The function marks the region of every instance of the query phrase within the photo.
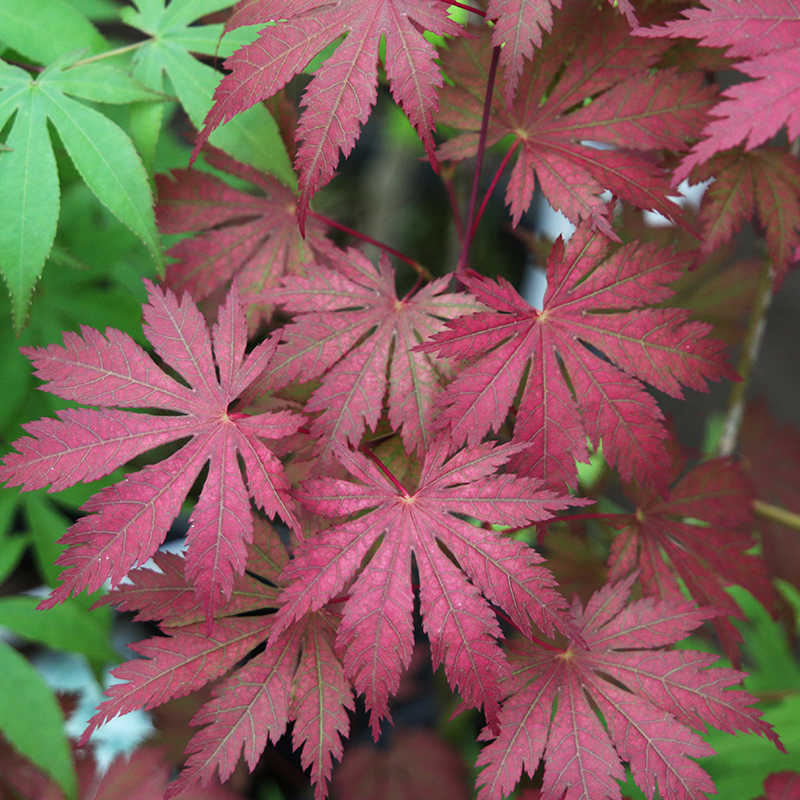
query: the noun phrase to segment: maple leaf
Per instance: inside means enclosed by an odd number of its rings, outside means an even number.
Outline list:
[[[502,47],[500,54],[500,63],[504,69],[506,79],[504,89],[506,104],[511,105],[526,59],[531,60],[535,48],[541,46],[543,33],[551,31],[553,22],[553,9],[561,8],[561,0],[490,0],[487,9],[486,16],[495,22],[491,40],[493,47]],[[632,26],[637,24],[634,8],[629,0],[620,0],[618,7]],[[609,0],[615,6],[615,0]]]
[[[229,597],[235,576],[244,569],[247,543],[253,531],[249,496],[270,515],[277,514],[296,527],[283,466],[261,440],[294,433],[304,421],[302,416],[286,411],[249,416],[228,409],[263,370],[276,345],[269,339],[246,355],[246,323],[235,286],[222,306],[210,336],[204,319],[187,294],[181,300],[146,281],[149,299],[143,308],[145,334],[160,359],[183,379],[179,381],[165,372],[126,334],[110,328],[103,334],[84,325],[80,334],[64,333],[64,345],[25,349],[47,391],[71,401],[97,405],[99,409],[70,409],[58,412],[58,419],[43,419],[24,426],[29,435],[16,441],[0,469],[0,480],[31,490],[50,484],[52,491],[99,478],[148,450],[173,441],[189,439],[177,452],[98,492],[81,507],[86,513],[61,538],[67,549],[60,557],[62,583],[42,605],[47,608],[83,590],[95,591],[108,579],[116,585],[131,568],[149,558],[163,540],[184,499],[207,462],[210,470],[191,517],[186,568],[198,595],[211,613],[220,596]],[[151,408],[170,414],[155,414],[124,411],[116,407]],[[249,484],[246,488],[237,458],[242,457]]]
[[[231,279],[235,278],[251,324],[256,325],[261,318],[260,295],[264,289],[274,287],[283,275],[302,272],[305,267],[331,254],[337,248],[325,235],[325,227],[313,218],[307,224],[304,238],[300,235],[295,214],[296,197],[293,192],[269,175],[234,160],[220,151],[207,147],[204,151],[208,163],[215,168],[252,184],[261,194],[254,194],[235,188],[216,177],[190,169],[176,170],[169,176],[156,175],[158,198],[156,209],[157,224],[162,233],[173,234],[199,230],[194,236],[178,242],[166,254],[176,260],[167,267],[165,282],[174,291],[189,291],[196,301],[204,299]]]
[[[300,202],[297,210],[302,227],[310,197],[333,176],[340,152],[346,157],[350,153],[377,97],[379,45],[385,39],[385,69],[391,90],[421,138],[434,164],[433,116],[437,108],[437,90],[444,83],[436,60],[436,48],[422,35],[425,30],[441,36],[459,36],[461,27],[449,19],[446,5],[437,0],[376,0],[366,5],[358,0],[297,0],[289,4],[275,0],[250,0],[238,5],[227,25],[228,29],[250,24],[271,23],[261,31],[257,41],[236,51],[224,64],[230,72],[215,91],[215,102],[195,145],[195,155],[213,130],[245,109],[275,94],[295,75],[302,71],[314,56],[340,37],[346,37],[319,68],[305,91],[301,102],[305,109],[299,120],[297,136],[300,141],[294,165],[299,172]]]
[[[265,298],[282,306],[295,316],[295,321],[281,329],[281,342],[263,380],[275,388],[296,380],[306,381],[323,375],[321,385],[312,395],[304,410],[320,413],[309,427],[322,460],[331,461],[333,444],[357,445],[367,425],[374,430],[379,420],[388,385],[388,419],[394,431],[400,429],[406,449],[422,451],[430,444],[434,401],[440,389],[440,377],[429,355],[412,350],[414,346],[443,328],[445,320],[480,308],[473,298],[463,293],[445,293],[450,277],[440,278],[401,300],[396,296],[394,274],[386,257],[382,257],[378,269],[357,249],[336,253],[331,262],[334,269],[318,267],[307,277],[287,277],[280,288],[263,293]]]
[[[608,208],[600,196],[605,189],[641,208],[655,209],[671,219],[687,224],[677,205],[665,197],[671,192],[668,176],[652,159],[653,150],[683,150],[687,138],[698,135],[714,92],[703,84],[700,72],[682,73],[672,69],[651,71],[665,49],[664,43],[631,38],[627,24],[610,10],[595,10],[581,2],[564,8],[533,62],[527,64],[521,75],[515,103],[508,102],[509,91],[501,81],[493,100],[487,140],[489,146],[510,135],[517,155],[505,195],[515,226],[529,206],[537,179],[549,202],[575,223],[587,217],[611,236]],[[443,59],[443,68],[456,85],[444,88],[437,122],[464,131],[439,148],[440,158],[461,160],[476,153],[492,48],[487,35],[480,40],[459,40]]]
[[[378,460],[341,448],[336,451],[340,462],[358,482],[323,478],[306,481],[296,494],[310,511],[329,517],[366,512],[321,532],[299,546],[282,576],[286,586],[281,596],[285,603],[277,614],[276,633],[335,597],[353,579],[336,640],[346,671],[357,690],[364,693],[374,736],[379,735],[381,719],[389,717],[388,700],[397,690],[402,672],[409,664],[413,645],[411,559],[413,553],[419,575],[422,622],[431,643],[434,666],[444,663],[448,680],[472,707],[484,705],[490,718],[496,711],[500,680],[507,675],[507,663],[496,641],[502,633],[487,600],[504,609],[519,628],[529,630],[531,620],[548,632],[559,624],[562,601],[549,571],[537,565],[543,560],[529,546],[464,522],[453,514],[464,514],[493,523],[517,526],[551,517],[551,511],[584,502],[542,489],[537,481],[494,472],[520,447],[483,445],[464,449],[447,459],[449,441],[441,440],[426,452],[417,489],[408,492]],[[372,558],[361,569],[361,562],[369,552]]]
[[[269,740],[276,743],[293,720],[293,748],[300,749],[303,768],[310,768],[316,799],[324,798],[334,759],[342,756],[341,738],[349,732],[347,710],[353,710],[352,692],[332,646],[338,617],[327,609],[309,614],[275,637],[266,650],[261,647],[273,630],[281,583],[280,574],[288,556],[275,529],[256,517],[246,574],[236,576],[229,600],[215,610],[215,624],[210,635],[184,575],[181,556],[159,552],[153,559],[160,572],[143,568],[130,573],[131,584],[123,584],[102,599],[125,611],[137,611],[137,620],[159,620],[165,634],[131,646],[142,658],[125,663],[112,672],[122,682],[111,685],[84,733],[84,744],[96,728],[112,717],[140,708],[152,708],[170,699],[186,695],[231,672],[215,686],[212,699],[201,707],[190,724],[203,727],[186,745],[189,756],[179,779],[169,787],[166,797],[176,797],[194,785],[212,782],[217,771],[222,782],[230,777],[242,752],[252,772]]]
[[[658,788],[659,796],[671,800],[696,800],[715,790],[709,776],[692,759],[714,754],[710,747],[689,728],[702,729],[708,724],[730,733],[736,730],[761,734],[783,749],[777,736],[752,705],[756,699],[743,691],[729,688],[739,683],[744,674],[731,669],[711,667],[717,656],[686,650],[667,651],[662,647],[680,640],[714,614],[686,603],[654,601],[651,597],[626,605],[633,578],[608,585],[593,595],[584,609],[576,599],[572,609],[573,630],[566,647],[520,640],[510,656],[515,673],[500,715],[500,733],[479,755],[479,800],[499,800],[514,787],[524,769],[532,777],[544,759],[542,800],[618,800],[621,796],[618,781],[626,779],[622,761],[629,762],[635,782],[652,799]],[[492,738],[487,730],[481,738]]]
[[[800,29],[800,8],[795,0],[761,0],[757,3],[742,3],[737,0],[703,0],[703,7],[683,10],[683,17],[655,27],[635,30],[637,35],[647,37],[684,37],[700,39],[702,44],[712,47],[728,47],[727,55],[746,59],[736,65],[736,69],[757,80],[734,85],[723,92],[722,99],[711,112],[715,118],[702,130],[706,138],[697,143],[675,172],[675,181],[684,180],[695,166],[708,160],[717,152],[737,146],[744,140],[746,151],[764,143],[786,123],[790,140],[800,135]]]
[[[473,796],[467,785],[465,765],[459,752],[434,732],[423,729],[406,729],[393,732],[388,747],[363,744],[348,748],[340,766],[335,771],[331,787],[335,800],[401,800],[415,798],[447,797],[451,800],[468,800]]]
[[[794,260],[794,251],[800,243],[800,166],[796,157],[777,148],[762,147],[747,151],[738,148],[717,155],[692,172],[692,180],[698,181],[716,177],[704,194],[700,214],[700,221],[703,231],[702,253],[711,253],[731,239],[734,233],[757,212],[760,222],[765,228],[767,245],[771,261],[779,275],[783,275]]]
[[[800,797],[800,772],[783,771],[771,774],[764,780],[764,791],[766,793],[755,800],[795,800],[795,798]]]
[[[757,543],[753,533],[754,522],[752,513],[753,487],[743,472],[731,459],[715,459],[698,465],[681,476],[663,498],[635,484],[628,488],[636,507],[635,513],[612,518],[611,524],[620,531],[613,543],[609,559],[609,578],[614,580],[636,569],[644,593],[658,596],[665,601],[682,599],[681,580],[699,605],[713,607],[726,615],[744,618],[739,607],[725,590],[731,584],[743,586],[768,608],[775,608],[776,600],[762,557],[747,554]],[[724,648],[733,661],[737,661],[740,634],[725,616],[715,620],[714,625]]]
[[[553,247],[548,264],[548,286],[541,311],[532,307],[502,277],[496,282],[469,271],[461,281],[490,310],[447,322],[446,329],[418,348],[449,357],[476,359],[472,365],[461,370],[442,395],[441,425],[448,425],[454,441],[475,444],[491,429],[499,429],[522,387],[514,428],[514,440],[532,443],[515,461],[515,466],[555,487],[575,480],[574,460],[588,459],[586,437],[597,447],[602,442],[604,455],[628,481],[632,478],[657,485],[663,480],[664,440],[667,435],[657,403],[641,386],[641,380],[672,396],[681,397],[681,383],[695,390],[706,390],[706,381],[735,375],[723,361],[721,344],[707,337],[710,325],[688,321],[684,310],[643,308],[668,298],[673,292],[668,286],[688,264],[685,256],[652,245],[633,242],[611,253],[610,240],[586,222],[579,227],[565,246],[560,238]]]

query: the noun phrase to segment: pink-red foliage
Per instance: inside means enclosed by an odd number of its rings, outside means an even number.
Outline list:
[[[651,69],[666,49],[665,43],[633,38],[625,21],[609,9],[595,10],[591,3],[570,3],[561,13],[534,60],[524,67],[513,103],[502,80],[494,97],[487,141],[490,145],[510,135],[518,152],[505,195],[515,226],[530,205],[536,180],[550,203],[573,222],[588,218],[609,235],[612,231],[603,189],[643,209],[656,209],[669,218],[682,219],[681,210],[666,197],[671,193],[669,175],[653,156],[659,149],[684,150],[687,138],[698,135],[714,95],[698,73]],[[455,44],[443,60],[445,70],[456,84],[443,89],[438,122],[466,132],[448,140],[439,150],[440,158],[461,160],[476,153],[491,51],[488,35],[477,41],[464,39]],[[562,72],[563,56],[571,54]]]
[[[64,345],[26,349],[46,390],[68,400],[100,406],[96,409],[69,409],[59,412],[59,419],[43,419],[24,426],[29,435],[16,441],[0,469],[0,480],[31,490],[50,484],[52,492],[101,477],[156,446],[188,439],[176,452],[94,495],[82,508],[85,513],[60,540],[67,548],[57,562],[64,566],[61,584],[42,605],[47,608],[83,590],[96,591],[108,579],[116,586],[132,568],[148,559],[163,541],[189,490],[206,464],[210,467],[192,516],[185,572],[209,615],[220,601],[230,597],[236,575],[243,573],[253,526],[250,499],[267,512],[296,526],[288,483],[280,462],[262,441],[292,434],[303,424],[303,416],[286,411],[248,415],[230,410],[232,405],[259,375],[276,347],[270,338],[246,354],[247,334],[245,318],[234,287],[220,310],[210,335],[203,317],[187,294],[181,299],[148,283],[149,300],[143,308],[145,334],[158,357],[181,378],[172,378],[125,333],[108,328],[105,335],[84,325],[80,334],[64,333]],[[159,414],[124,411],[117,407],[157,409]],[[242,458],[247,476],[247,485],[237,459]]]
[[[704,730],[706,723],[731,733],[737,730],[758,733],[781,745],[771,726],[761,720],[752,696],[734,687],[744,675],[732,669],[711,668],[716,656],[685,650],[668,651],[664,647],[682,639],[711,615],[686,603],[645,599],[627,604],[632,578],[607,586],[592,596],[584,610],[577,600],[573,603],[571,633],[565,646],[549,647],[528,640],[516,640],[511,655],[513,675],[500,715],[500,734],[480,753],[479,800],[499,800],[514,787],[524,769],[531,777],[544,760],[542,800],[620,800],[619,780],[626,778],[622,762],[629,762],[635,781],[649,799],[655,795],[676,800],[694,800],[714,791],[712,780],[693,760],[714,752],[691,728]],[[488,729],[481,738],[494,738]],[[601,713],[605,727],[595,713]]]
[[[462,281],[478,299],[492,310],[448,321],[445,329],[420,348],[449,357],[472,359],[472,365],[461,370],[445,391],[442,419],[454,441],[474,444],[503,424],[521,387],[521,399],[515,409],[514,441],[531,443],[515,462],[522,469],[554,486],[575,483],[575,462],[588,460],[586,437],[597,447],[602,443],[605,458],[625,477],[661,486],[665,483],[662,413],[640,382],[645,382],[672,396],[681,397],[681,383],[695,390],[706,390],[706,381],[733,376],[723,359],[721,344],[708,337],[709,325],[689,321],[683,310],[646,308],[671,296],[668,284],[679,276],[687,263],[685,256],[651,245],[632,243],[612,252],[609,239],[585,222],[565,246],[561,240],[554,245],[548,265],[548,286],[541,309],[532,308],[505,280],[493,281],[471,272]]]
[[[254,540],[248,552],[247,573],[236,578],[229,600],[215,611],[214,626],[210,634],[185,577],[181,557],[162,553],[154,557],[159,571],[142,569],[131,572],[132,583],[121,585],[105,599],[122,610],[138,612],[136,620],[159,620],[164,634],[131,646],[142,657],[117,667],[113,674],[123,682],[112,685],[85,732],[84,741],[106,720],[136,708],[150,708],[194,691],[219,678],[228,675],[214,687],[214,698],[200,708],[191,723],[203,727],[186,746],[189,757],[179,779],[170,786],[167,797],[176,797],[197,783],[207,785],[218,771],[221,781],[229,778],[242,753],[252,771],[267,743],[279,740],[290,721],[294,722],[292,744],[300,750],[303,767],[310,768],[317,798],[324,798],[334,759],[342,756],[341,738],[349,735],[348,711],[353,709],[352,691],[332,646],[339,615],[325,608],[301,618],[275,637],[269,649],[258,651],[274,629],[275,609],[280,606],[281,571],[289,557],[276,532],[266,523],[256,519]]]

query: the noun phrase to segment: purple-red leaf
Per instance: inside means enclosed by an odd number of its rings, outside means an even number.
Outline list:
[[[251,326],[257,325],[268,308],[261,297],[262,291],[275,287],[284,275],[302,273],[306,267],[324,258],[336,248],[325,235],[325,227],[313,218],[306,223],[305,238],[300,235],[295,212],[296,197],[290,190],[268,175],[238,162],[213,148],[205,148],[204,153],[209,163],[216,168],[252,184],[260,193],[255,194],[236,189],[216,177],[194,170],[176,170],[170,175],[157,175],[158,202],[156,212],[159,229],[166,234],[197,232],[190,238],[184,239],[170,249],[167,254],[175,260],[166,269],[166,284],[176,292],[189,291],[198,302],[235,277]]]
[[[528,632],[531,620],[550,633],[559,624],[563,601],[554,589],[554,581],[534,549],[495,532],[470,525],[454,514],[471,514],[490,522],[515,525],[547,519],[551,511],[581,502],[543,490],[535,480],[493,474],[518,448],[512,445],[468,447],[447,460],[447,442],[440,442],[427,451],[418,488],[407,492],[383,466],[358,453],[338,450],[341,462],[359,483],[323,478],[305,482],[297,495],[308,509],[329,517],[370,509],[367,513],[323,531],[300,546],[284,572],[285,587],[273,637],[308,612],[318,609],[348,586],[353,578],[337,639],[348,676],[365,696],[376,738],[383,718],[388,717],[388,704],[411,657],[413,644],[411,562],[413,553],[420,579],[420,602],[423,626],[431,642],[434,666],[444,663],[447,678],[471,706],[484,706],[490,717],[496,712],[500,680],[508,675],[507,665],[496,640],[502,633],[486,598],[505,610],[517,626]],[[370,561],[361,569],[362,559],[371,552]]]
[[[704,85],[700,74],[672,70],[650,71],[665,49],[664,44],[631,37],[626,21],[608,9],[597,9],[594,4],[575,3],[559,12],[552,32],[521,73],[514,103],[510,103],[511,89],[501,81],[494,98],[487,142],[488,146],[511,134],[519,151],[505,195],[515,226],[529,207],[537,180],[549,202],[574,222],[587,218],[607,233],[612,232],[602,196],[603,189],[644,209],[655,209],[671,219],[682,220],[680,209],[666,197],[671,194],[669,177],[652,156],[658,149],[683,150],[687,139],[699,135],[714,92]],[[438,121],[465,132],[442,145],[438,154],[443,158],[460,160],[476,153],[491,51],[488,36],[478,41],[464,39],[455,44],[443,59],[443,67],[456,85],[443,89]]]
[[[189,693],[230,672],[214,689],[214,696],[196,714],[191,724],[202,727],[187,745],[188,758],[180,778],[168,788],[167,797],[176,797],[200,784],[214,783],[216,773],[223,782],[230,777],[242,752],[250,769],[254,769],[268,741],[276,742],[294,720],[293,747],[301,751],[303,766],[310,769],[317,799],[324,798],[334,759],[342,756],[341,738],[349,733],[347,711],[353,708],[352,691],[333,649],[336,619],[325,609],[294,622],[264,650],[259,651],[273,629],[274,611],[278,606],[279,574],[288,557],[278,535],[266,522],[256,520],[254,540],[248,551],[248,574],[238,577],[228,602],[215,608],[215,624],[210,634],[198,609],[186,602],[193,590],[182,576],[177,555],[157,554],[154,561],[160,571],[135,570],[129,582],[112,591],[107,600],[125,611],[138,611],[138,619],[159,619],[165,634],[132,646],[143,658],[128,662],[114,670],[115,677],[125,682],[113,684],[84,734],[84,741],[106,720],[136,708],[150,708]]]
[[[443,82],[436,59],[436,49],[422,34],[426,30],[441,36],[458,36],[462,28],[448,18],[446,5],[437,0],[375,0],[366,5],[358,0],[311,0],[288,3],[276,0],[253,0],[240,4],[227,27],[259,23],[271,23],[262,29],[257,41],[240,49],[224,63],[229,72],[217,88],[214,102],[194,150],[196,154],[213,130],[250,106],[275,94],[325,47],[344,35],[344,39],[319,68],[306,89],[301,102],[304,107],[297,130],[298,146],[295,165],[300,174],[300,204],[298,210],[302,225],[310,197],[333,176],[341,152],[346,157],[352,149],[377,97],[379,44],[385,38],[385,70],[393,97],[402,107],[433,159],[433,116],[437,109],[437,91]]]
[[[44,604],[47,608],[82,590],[96,591],[108,578],[116,586],[131,568],[146,561],[162,542],[191,487],[206,463],[210,462],[209,473],[192,514],[186,571],[209,615],[217,603],[230,597],[236,576],[244,571],[247,544],[252,540],[251,497],[268,513],[296,525],[287,481],[280,463],[261,440],[295,433],[304,418],[286,411],[249,417],[228,409],[266,366],[276,344],[271,339],[246,354],[246,322],[235,288],[221,307],[210,335],[203,317],[187,295],[182,300],[148,283],[149,301],[144,307],[145,333],[160,358],[186,382],[172,378],[124,333],[110,329],[105,334],[83,327],[81,335],[65,333],[63,345],[27,351],[46,390],[73,401],[107,406],[98,410],[79,409],[60,412],[58,420],[41,420],[26,426],[30,436],[19,439],[0,470],[0,480],[32,490],[51,484],[52,491],[103,476],[152,447],[179,440],[189,440],[172,455],[127,477],[90,498],[81,509],[87,513],[61,539],[67,548],[60,558],[63,582]],[[115,406],[154,408],[170,413],[157,416],[118,410]],[[238,462],[238,455],[245,461],[247,487]]]
[[[388,390],[388,418],[393,430],[400,430],[406,449],[422,452],[430,444],[435,400],[441,388],[441,377],[429,355],[414,351],[415,345],[443,328],[445,320],[480,308],[473,298],[463,293],[447,293],[448,278],[441,278],[403,299],[396,297],[394,272],[384,259],[377,270],[359,251],[352,249],[334,259],[335,270],[318,267],[309,276],[284,278],[281,287],[264,295],[294,315],[294,322],[284,327],[276,354],[263,378],[273,387],[293,381],[322,377],[321,385],[311,396],[304,410],[319,413],[310,426],[311,435],[317,439],[316,450],[323,462],[331,462],[333,445],[358,445],[367,426],[374,430],[379,420],[384,397]]]
[[[619,780],[624,780],[623,762],[629,763],[636,782],[650,800],[657,794],[671,800],[698,800],[714,790],[711,778],[692,760],[714,753],[689,727],[702,728],[708,723],[729,732],[737,730],[762,734],[781,747],[778,738],[752,705],[756,700],[744,691],[730,688],[740,682],[742,674],[730,669],[708,668],[717,658],[700,652],[661,650],[664,645],[680,640],[711,615],[685,603],[642,600],[627,605],[632,580],[605,586],[590,599],[584,611],[576,600],[572,609],[573,629],[566,647],[526,641],[518,642],[511,655],[514,676],[501,712],[499,735],[480,753],[479,800],[499,800],[514,788],[523,770],[532,776],[544,760],[542,800],[620,800]],[[492,739],[492,733],[486,730],[481,738]],[[599,710],[606,727],[597,718]]]
[[[553,248],[548,266],[548,286],[541,311],[533,308],[503,279],[496,282],[469,272],[463,280],[472,293],[492,310],[446,322],[447,329],[419,348],[448,357],[475,359],[472,365],[462,370],[444,392],[441,421],[448,426],[455,441],[474,444],[503,423],[522,385],[514,430],[515,441],[532,443],[515,461],[516,465],[554,487],[575,481],[575,460],[587,460],[587,437],[626,478],[655,483],[663,479],[663,439],[667,436],[657,404],[639,382],[646,382],[671,395],[681,397],[681,384],[696,390],[706,390],[706,381],[734,375],[723,359],[721,344],[707,337],[709,325],[689,321],[683,310],[643,308],[671,296],[668,284],[679,276],[687,262],[686,257],[654,246],[632,243],[610,253],[610,240],[584,222],[565,247],[560,239]]]

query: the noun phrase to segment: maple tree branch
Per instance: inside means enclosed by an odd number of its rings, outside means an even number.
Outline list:
[[[471,242],[474,234],[473,227],[480,177],[486,145],[493,92],[500,54],[500,47],[494,47],[487,82],[481,126],[471,195],[466,221],[464,228],[466,234],[456,270],[456,276],[459,277],[465,271]]]
[[[482,17],[486,17],[486,12],[482,10],[460,2],[458,2],[455,0],[440,0],[449,6],[454,6],[459,8],[470,12]]]
[[[741,380],[733,384],[730,395],[722,433],[718,447],[718,454],[723,457],[730,456],[735,450],[741,426],[751,374],[761,346],[766,325],[766,316],[772,299],[776,272],[773,264],[767,259],[762,270],[737,369]]]
[[[778,506],[759,500],[754,500],[752,506],[754,513],[761,517],[790,527],[800,532],[800,514],[791,511],[785,508]]]
[[[495,173],[482,201],[468,234],[468,240],[471,242],[476,232],[479,223],[482,217],[489,200],[493,193],[499,180],[506,168],[511,158],[516,151],[520,144],[521,140],[517,139],[508,150]]]
[[[401,260],[410,266],[419,276],[425,280],[430,281],[434,280],[434,276],[425,266],[394,248],[354,229],[348,227],[330,218],[309,209],[308,214],[332,227],[348,234],[360,240],[377,247]]]
[[[148,38],[137,42],[100,53],[77,61],[69,66],[68,69],[92,63],[136,50],[151,41],[153,40]]]
[[[452,180],[452,171],[450,176],[446,176],[444,170],[440,170],[440,175],[445,187],[451,209],[451,213],[457,236],[459,243],[463,245],[464,237],[464,230],[455,190]]]

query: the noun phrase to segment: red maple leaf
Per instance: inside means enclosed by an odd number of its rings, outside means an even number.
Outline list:
[[[736,232],[758,212],[758,217],[765,230],[770,258],[778,274],[783,275],[795,258],[795,250],[800,243],[800,166],[796,157],[777,148],[762,147],[747,151],[738,148],[716,155],[710,161],[693,170],[692,179],[696,181],[716,177],[704,194],[700,214],[700,221],[703,231],[702,253],[711,253],[731,239]]]
[[[755,800],[800,800],[800,772],[783,771],[769,775],[764,782],[764,788],[765,794]]]
[[[608,9],[580,2],[564,8],[533,62],[528,63],[521,76],[515,102],[510,104],[506,87],[494,94],[487,141],[489,146],[510,135],[518,155],[505,193],[515,226],[529,206],[537,179],[548,201],[575,223],[587,217],[611,235],[607,206],[600,196],[605,189],[641,208],[657,210],[671,219],[683,220],[678,206],[665,197],[671,193],[668,174],[656,164],[651,154],[661,149],[683,150],[687,138],[698,135],[714,93],[703,84],[701,73],[651,69],[666,48],[663,43],[633,38],[625,21]],[[439,150],[440,158],[463,159],[476,153],[491,55],[488,35],[477,41],[460,40],[443,59],[443,68],[456,85],[444,88],[437,121],[466,132],[446,142]]]
[[[158,201],[156,212],[159,229],[166,234],[198,232],[174,245],[166,254],[174,260],[166,269],[165,283],[175,292],[189,291],[196,301],[203,300],[235,277],[251,326],[257,325],[264,313],[261,293],[266,289],[274,287],[283,275],[303,272],[304,267],[326,258],[336,247],[325,235],[325,226],[313,218],[307,223],[304,239],[300,234],[295,213],[296,195],[269,175],[234,160],[218,150],[208,147],[203,151],[210,166],[253,184],[260,194],[242,191],[209,174],[190,169],[173,171],[170,175],[156,175]]]
[[[636,30],[637,35],[649,37],[685,37],[699,39],[702,44],[712,47],[728,47],[727,55],[745,59],[735,68],[756,80],[734,85],[723,92],[723,99],[711,110],[715,118],[704,129],[705,138],[698,142],[675,173],[676,182],[685,178],[695,166],[706,161],[718,152],[738,145],[744,140],[747,151],[764,143],[786,123],[790,140],[800,135],[800,18],[800,7],[795,0],[760,0],[756,3],[743,3],[738,0],[703,0],[704,7],[683,10],[683,17],[656,27]]]
[[[138,708],[151,708],[194,691],[230,672],[214,689],[214,697],[197,711],[191,725],[204,726],[187,745],[189,757],[178,780],[170,786],[166,797],[174,797],[198,783],[209,784],[218,770],[221,781],[229,779],[242,752],[252,772],[268,741],[277,742],[293,720],[293,747],[301,750],[302,767],[310,769],[316,798],[324,798],[334,759],[342,756],[341,738],[349,732],[347,710],[353,710],[352,692],[332,647],[337,618],[330,610],[321,610],[299,620],[274,639],[266,650],[260,648],[272,632],[281,584],[280,574],[288,556],[276,532],[266,523],[257,519],[245,575],[238,575],[228,602],[216,610],[213,631],[209,634],[183,574],[182,557],[159,552],[154,559],[161,572],[143,569],[130,573],[132,583],[121,586],[102,599],[126,611],[138,611],[137,620],[159,620],[164,634],[131,646],[142,657],[121,665],[112,672],[122,683],[113,684],[84,733],[83,742],[106,720]]]
[[[715,619],[714,626],[725,650],[734,661],[738,660],[738,645],[742,637],[726,616],[743,617],[742,613],[725,589],[732,584],[743,586],[768,608],[775,608],[776,600],[762,557],[747,554],[758,543],[753,534],[754,522],[752,512],[753,492],[752,485],[738,465],[729,459],[716,459],[698,465],[681,476],[663,498],[637,485],[629,486],[629,493],[637,507],[635,513],[612,518],[611,524],[620,530],[612,546],[609,561],[609,578],[614,580],[636,569],[644,593],[678,601],[682,600],[681,581],[699,605],[713,607],[726,615]]]
[[[332,258],[333,269],[318,267],[307,277],[290,277],[282,281],[282,287],[265,293],[267,299],[278,304],[295,316],[295,321],[281,329],[281,343],[263,379],[275,388],[296,380],[308,381],[323,375],[320,387],[313,393],[304,410],[320,413],[310,425],[310,432],[317,440],[317,452],[326,462],[332,459],[332,446],[337,444],[357,446],[367,425],[374,430],[378,422],[388,386],[388,418],[393,430],[400,430],[406,449],[423,451],[430,442],[434,401],[441,388],[441,377],[430,356],[413,350],[414,346],[443,328],[445,320],[480,308],[473,298],[463,293],[446,293],[449,277],[440,278],[404,299],[397,298],[394,273],[385,257],[381,259],[378,270],[359,250],[351,249]]]
[[[485,445],[464,449],[447,459],[449,441],[439,441],[426,452],[417,489],[409,491],[376,459],[342,449],[336,450],[340,462],[359,483],[328,478],[305,481],[297,495],[310,511],[329,517],[367,512],[326,530],[299,546],[282,576],[285,584],[276,632],[337,596],[354,577],[336,639],[347,673],[357,690],[364,693],[376,739],[382,718],[389,716],[388,704],[410,659],[413,645],[411,559],[413,553],[419,575],[422,624],[431,642],[434,666],[444,663],[447,679],[472,707],[484,705],[490,717],[496,712],[500,681],[509,671],[497,641],[502,632],[487,600],[502,608],[522,630],[530,630],[530,619],[550,633],[559,622],[563,603],[549,571],[537,565],[543,560],[532,548],[492,531],[472,526],[453,514],[467,515],[493,523],[517,526],[551,517],[550,511],[584,502],[542,489],[536,481],[495,472],[519,447]],[[371,560],[362,568],[362,561],[369,552]]]
[[[665,651],[664,646],[680,640],[713,614],[686,603],[641,600],[626,605],[632,582],[632,578],[602,588],[588,602],[585,611],[577,600],[572,608],[573,631],[565,647],[518,640],[510,657],[515,672],[500,714],[500,734],[480,753],[479,800],[498,800],[513,789],[524,769],[532,777],[543,759],[544,765],[542,800],[620,800],[619,780],[626,779],[622,761],[629,762],[636,783],[650,799],[655,795],[672,800],[697,800],[714,791],[712,780],[692,759],[714,754],[710,747],[689,728],[702,729],[708,724],[730,733],[739,730],[764,735],[782,749],[779,739],[753,706],[755,698],[731,687],[739,683],[744,674],[731,669],[710,668],[717,656],[686,650]],[[492,738],[487,730],[482,738]]]
[[[58,412],[59,419],[43,419],[23,426],[30,435],[17,440],[0,469],[0,480],[32,490],[51,484],[51,492],[99,478],[148,450],[178,440],[189,440],[166,459],[147,466],[93,496],[81,509],[86,513],[60,540],[67,548],[57,561],[64,566],[62,583],[42,605],[48,608],[83,590],[95,591],[108,579],[116,586],[130,569],[148,559],[158,548],[202,468],[209,463],[207,478],[190,519],[186,573],[210,614],[220,597],[229,598],[235,576],[243,571],[253,526],[249,496],[270,515],[277,514],[296,527],[283,466],[262,441],[295,433],[305,418],[287,411],[249,415],[229,409],[264,369],[276,345],[269,339],[246,355],[246,324],[235,287],[221,307],[210,337],[204,318],[187,294],[180,300],[146,281],[149,299],[143,308],[145,334],[160,359],[182,379],[171,378],[126,334],[110,328],[103,334],[84,325],[80,334],[64,333],[64,345],[25,349],[47,391],[74,402],[98,405],[100,409],[70,409]],[[126,412],[116,407],[159,409],[161,414]],[[249,482],[246,487],[237,459],[242,458]]]
[[[553,9],[561,8],[561,0],[489,0],[486,16],[495,22],[492,32],[492,47],[503,47],[500,53],[500,62],[504,69],[506,79],[504,88],[506,104],[511,105],[516,88],[526,60],[532,58],[535,47],[540,47],[542,43],[542,34],[551,31],[553,20]],[[630,0],[608,0],[617,7],[631,25],[637,25],[635,11]]]
[[[422,35],[426,30],[441,36],[458,36],[463,29],[448,18],[447,5],[437,0],[374,0],[366,4],[358,0],[248,0],[239,4],[227,25],[228,29],[251,24],[270,24],[262,29],[257,41],[236,51],[224,64],[230,72],[215,91],[215,101],[195,146],[195,155],[215,128],[250,106],[275,94],[321,51],[340,37],[346,37],[320,67],[306,89],[301,102],[305,108],[298,125],[299,146],[294,164],[299,173],[300,201],[298,212],[302,226],[310,197],[333,176],[340,154],[349,155],[377,97],[379,44],[385,38],[385,71],[393,95],[415,127],[433,161],[433,117],[437,108],[437,90],[444,83],[436,60],[436,48]]]
[[[454,441],[475,444],[491,429],[499,429],[522,386],[513,439],[533,445],[514,461],[518,467],[555,487],[575,481],[575,460],[587,461],[586,438],[602,449],[607,460],[618,468],[623,477],[653,483],[664,481],[662,466],[666,433],[658,405],[639,383],[644,381],[672,396],[681,397],[681,383],[695,390],[706,390],[706,380],[734,376],[723,360],[721,343],[707,337],[709,325],[688,321],[684,310],[643,308],[671,296],[669,285],[687,265],[686,257],[653,245],[632,243],[610,253],[610,240],[586,223],[579,227],[565,247],[560,238],[553,247],[548,264],[548,286],[541,311],[532,307],[502,277],[496,282],[469,271],[462,280],[472,293],[493,310],[453,320],[420,349],[451,357],[477,359],[459,373],[443,393],[441,423],[449,426]]]

